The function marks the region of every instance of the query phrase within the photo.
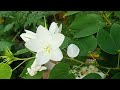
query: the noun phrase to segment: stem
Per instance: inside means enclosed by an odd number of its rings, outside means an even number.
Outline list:
[[[14,41],[17,36],[18,36],[20,32],[18,32],[12,40],[12,43]]]
[[[105,75],[105,77],[109,75],[108,73],[109,73],[111,69],[108,69],[108,70]]]
[[[55,15],[56,14],[53,15],[55,22],[57,22]]]
[[[29,58],[15,58],[14,61],[20,60],[24,60],[27,61],[27,60],[35,58],[36,57],[31,57]]]
[[[87,63],[80,61],[76,59],[65,57],[63,57],[69,60],[72,60],[79,63],[83,65],[95,65],[93,64]],[[96,67],[105,69],[110,70],[108,69],[113,70],[120,70],[120,68],[116,67],[118,68],[111,68],[103,66],[100,66],[97,62],[95,66],[96,66]]]
[[[119,68],[120,58],[120,52],[118,55],[118,61],[117,68]]]
[[[21,58],[16,58],[16,60],[24,60],[24,61],[14,68],[12,71],[16,70],[16,69],[28,60],[35,58],[36,57],[31,57],[29,58],[23,58],[19,59]]]
[[[108,17],[103,13],[105,12],[100,11],[100,12],[102,16],[108,24],[109,25],[113,24],[108,20]]]
[[[45,28],[47,28],[46,20],[45,16],[44,16]]]
[[[113,12],[114,11],[110,12],[107,16],[108,18]]]
[[[13,72],[15,70],[24,63],[27,61],[24,61],[21,63],[12,70]]]
[[[72,58],[64,57],[65,58],[69,60],[71,60],[82,64],[86,64],[85,63],[76,59]]]
[[[96,60],[92,54],[90,53],[92,52],[89,52],[90,56],[94,59],[92,60]]]

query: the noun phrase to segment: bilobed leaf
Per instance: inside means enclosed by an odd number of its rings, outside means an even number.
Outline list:
[[[4,63],[0,63],[0,79],[10,79],[12,74],[12,70],[10,66],[9,65]]]
[[[120,79],[120,72],[119,72],[115,74],[111,79]]]
[[[113,24],[110,30],[110,33],[109,33],[103,29],[99,30],[97,37],[98,44],[101,49],[106,52],[110,54],[118,54],[118,50],[120,50],[120,41],[119,43],[120,39],[120,25],[116,24]]]
[[[51,72],[50,71],[49,79],[75,79],[75,77],[72,73],[68,72],[70,71],[70,68],[68,64],[62,63],[58,63],[60,64],[56,64],[53,68]]]
[[[78,46],[80,50],[80,54],[78,55],[82,56],[86,56],[87,55],[89,51],[94,51],[95,50],[97,46],[97,42],[96,38],[92,35],[87,37],[81,38],[79,40],[75,40],[74,43]]]
[[[26,65],[24,69],[20,75],[21,78],[28,79],[41,79],[42,75],[43,77],[43,72],[42,71],[40,72],[38,71],[36,75],[32,76],[29,75],[29,72],[27,75],[27,68],[30,68],[33,63],[34,59],[33,59],[29,61],[27,65]]]
[[[75,19],[69,27],[71,30],[75,32],[74,37],[75,38],[79,38],[88,36],[93,34],[99,31],[99,29],[103,28],[104,24],[104,23],[101,17],[99,16],[101,15],[93,14],[81,14],[83,15],[79,14],[81,15],[78,14]]]
[[[102,78],[99,74],[95,73],[89,73],[91,74],[87,74],[83,79],[101,79]]]
[[[6,49],[11,47],[13,44],[13,43],[6,41],[0,41],[0,51],[2,51],[6,50]]]
[[[18,55],[23,54],[28,52],[30,51],[26,48],[24,49],[19,50],[13,55]]]

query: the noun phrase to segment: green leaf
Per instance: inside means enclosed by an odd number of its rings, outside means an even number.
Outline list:
[[[70,68],[68,64],[62,63],[58,63],[60,64],[56,64],[53,68],[51,72],[50,71],[49,79],[75,79],[75,76],[71,73],[70,72]]]
[[[12,70],[10,66],[9,65],[4,63],[0,63],[0,79],[10,79],[12,74]]]
[[[120,72],[119,72],[115,74],[111,79],[120,79]]]
[[[99,74],[95,73],[89,73],[91,74],[87,74],[83,79],[101,79],[101,76]]]
[[[18,55],[23,54],[28,52],[30,51],[26,48],[19,50],[13,55]]]
[[[13,22],[11,23],[6,25],[4,29],[4,32],[8,31],[14,27],[12,26],[16,23]]]
[[[115,11],[115,16],[116,14],[119,18],[120,16],[120,11]]]
[[[81,38],[78,40],[74,40],[74,42],[80,49],[80,56],[86,56],[87,55],[89,51],[94,51],[95,50],[97,46],[97,42],[96,38],[92,35],[87,37]]]
[[[6,50],[6,49],[11,47],[13,44],[13,43],[6,41],[0,41],[0,51],[2,51]]]
[[[118,24],[113,24],[111,28],[110,33],[115,43],[117,48],[120,49],[120,25]]]
[[[73,15],[79,12],[80,11],[67,11],[64,15],[64,17],[68,16]]]
[[[75,19],[69,27],[72,31],[73,32],[74,31],[75,32],[74,37],[75,38],[79,38],[88,36],[94,34],[99,31],[99,29],[103,28],[104,24],[103,20],[102,19],[99,15],[95,14],[81,14],[83,15],[79,14],[81,15],[77,15]]]
[[[33,63],[34,59],[30,60],[20,75],[20,77],[24,78],[25,79],[41,79],[42,75],[43,77],[43,72],[41,71],[42,72],[37,72],[37,74],[33,76],[28,75],[30,74],[26,74],[27,72],[27,68],[31,67],[31,66]]]
[[[120,25],[116,24],[113,24],[110,31],[110,34],[106,31],[103,29],[99,30],[97,37],[98,44],[101,49],[106,52],[110,54],[118,54],[118,50],[120,50]]]

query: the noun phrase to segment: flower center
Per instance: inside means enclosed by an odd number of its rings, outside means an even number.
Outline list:
[[[50,53],[51,49],[50,47],[45,47],[44,50],[49,53]]]
[[[47,45],[44,45],[43,51],[49,53],[51,52],[51,45],[49,44],[45,44]]]

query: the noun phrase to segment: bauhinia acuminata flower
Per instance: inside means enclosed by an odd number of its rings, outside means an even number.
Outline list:
[[[35,63],[39,66],[43,66],[41,65],[45,64],[51,60],[56,61],[61,61],[63,57],[63,55],[59,47],[61,46],[65,38],[65,36],[64,35],[60,33],[62,28],[62,23],[58,29],[57,23],[53,22],[50,26],[49,30],[48,30],[44,27],[40,25],[37,29],[36,33],[30,32],[32,31],[24,30],[27,32],[20,35],[21,37],[25,42],[25,46],[30,50],[34,52],[36,52],[36,58],[34,62]],[[31,70],[29,67],[28,72],[32,71]],[[34,71],[37,71],[35,70],[31,69]],[[34,72],[35,74],[37,73],[35,72]]]
[[[70,44],[67,49],[67,55],[72,58],[76,57],[76,55],[77,57],[80,51],[80,49],[74,44]]]

